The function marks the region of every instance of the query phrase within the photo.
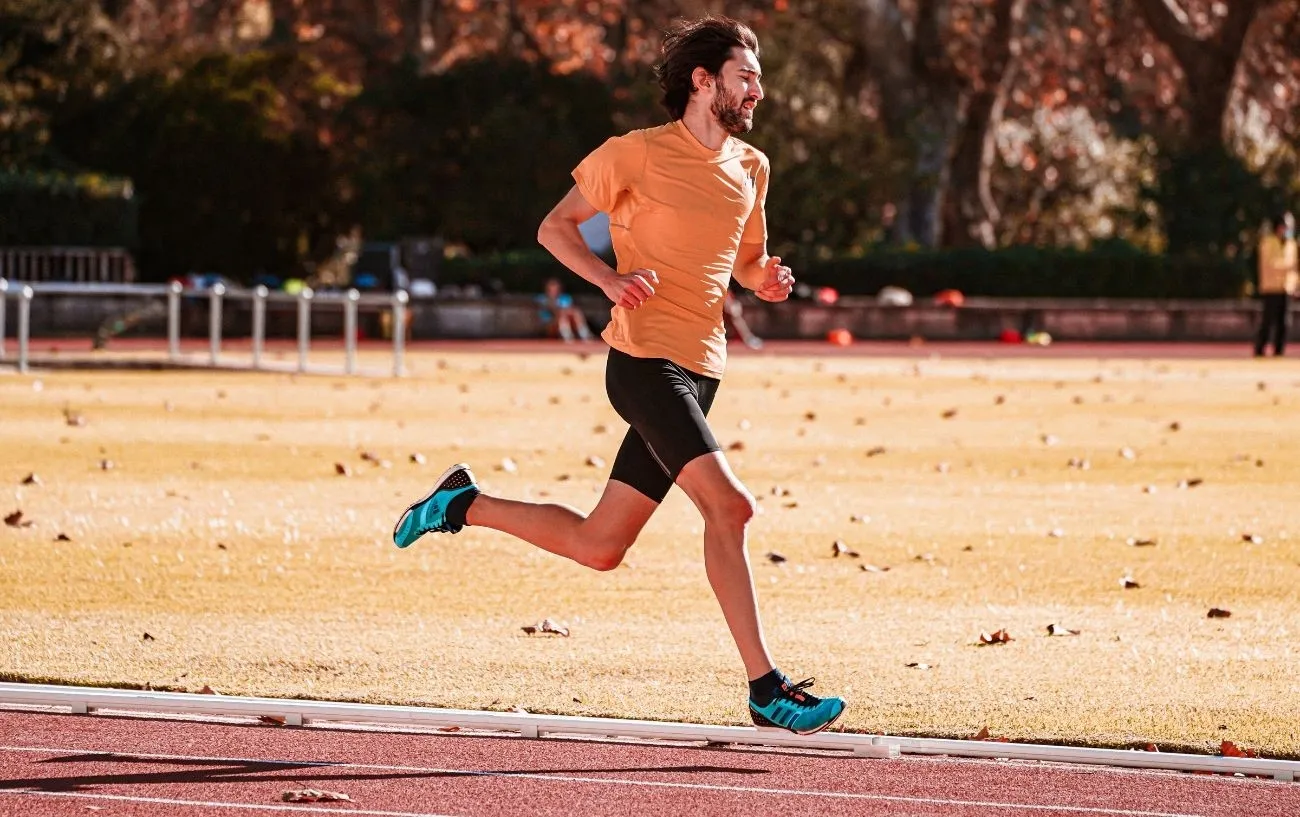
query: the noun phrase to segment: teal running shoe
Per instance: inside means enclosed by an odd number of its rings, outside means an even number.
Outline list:
[[[474,477],[467,464],[459,463],[446,470],[438,479],[430,493],[408,507],[399,519],[393,533],[394,543],[400,548],[408,547],[425,534],[431,532],[458,533],[462,526],[448,521],[447,514],[449,503],[457,497],[468,492],[478,493],[478,488]]]
[[[783,675],[783,682],[774,692],[770,701],[761,705],[751,697],[749,703],[751,718],[756,726],[782,728],[800,735],[814,734],[830,726],[844,711],[846,703],[839,697],[819,698],[803,691],[814,684],[815,679],[810,678],[793,685]]]

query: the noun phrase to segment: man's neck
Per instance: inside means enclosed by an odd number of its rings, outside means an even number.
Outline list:
[[[686,110],[681,120],[684,127],[703,145],[712,150],[720,150],[730,135],[721,125],[712,113],[704,108],[691,105]]]

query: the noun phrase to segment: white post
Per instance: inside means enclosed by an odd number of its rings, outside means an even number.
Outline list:
[[[168,288],[167,300],[168,351],[169,359],[173,362],[177,361],[180,356],[180,298],[183,288],[181,283],[173,281]]]
[[[222,325],[222,300],[226,290],[223,284],[217,283],[212,286],[210,293],[209,334],[211,364],[215,366],[219,361],[221,345]]]
[[[260,368],[264,342],[266,301],[268,294],[268,288],[262,284],[255,288],[252,309],[252,367],[256,369]]]
[[[394,356],[393,373],[395,377],[401,377],[405,375],[404,362],[406,323],[406,306],[409,301],[409,296],[406,291],[400,290],[393,294],[393,316],[392,327]]]
[[[9,283],[7,279],[0,278],[0,361],[6,360],[6,328],[7,298],[9,287]]]
[[[23,374],[28,373],[28,355],[30,328],[30,307],[34,292],[31,286],[23,286],[20,292],[20,298],[18,306],[18,373]]]
[[[357,317],[360,294],[357,289],[349,289],[346,294],[346,299],[344,303],[345,372],[350,375],[356,373],[357,331]]]
[[[311,304],[314,293],[310,287],[304,287],[299,295],[298,308],[298,372],[305,372],[307,368],[307,363],[310,340]]]

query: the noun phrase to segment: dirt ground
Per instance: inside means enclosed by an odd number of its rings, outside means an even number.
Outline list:
[[[618,571],[597,574],[500,534],[475,528],[396,550],[389,536],[396,517],[448,463],[470,462],[488,493],[592,507],[625,427],[603,396],[603,353],[577,355],[559,348],[548,354],[412,351],[404,380],[214,372],[43,371],[26,376],[0,371],[0,543],[0,677],[276,696],[743,724],[744,674],[702,570],[700,518],[679,492],[673,492]],[[1223,739],[1279,757],[1300,757],[1300,653],[1300,433],[1300,364],[1288,360],[887,358],[748,355],[734,359],[710,419],[738,474],[761,500],[749,547],[769,641],[784,670],[850,702],[844,729],[967,738],[982,728],[1007,739],[1216,752]],[[548,617],[571,630],[568,637],[526,635],[521,628]],[[1009,632],[1011,642],[980,646],[981,633]],[[859,555],[831,556],[837,540]]]

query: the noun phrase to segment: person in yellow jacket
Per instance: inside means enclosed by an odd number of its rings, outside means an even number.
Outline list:
[[[1284,355],[1287,336],[1290,298],[1300,289],[1300,271],[1298,267],[1294,217],[1289,213],[1274,216],[1271,220],[1271,231],[1261,238],[1258,252],[1259,274],[1259,291],[1263,305],[1262,316],[1254,350],[1255,357],[1262,357],[1271,338],[1275,356]]]

